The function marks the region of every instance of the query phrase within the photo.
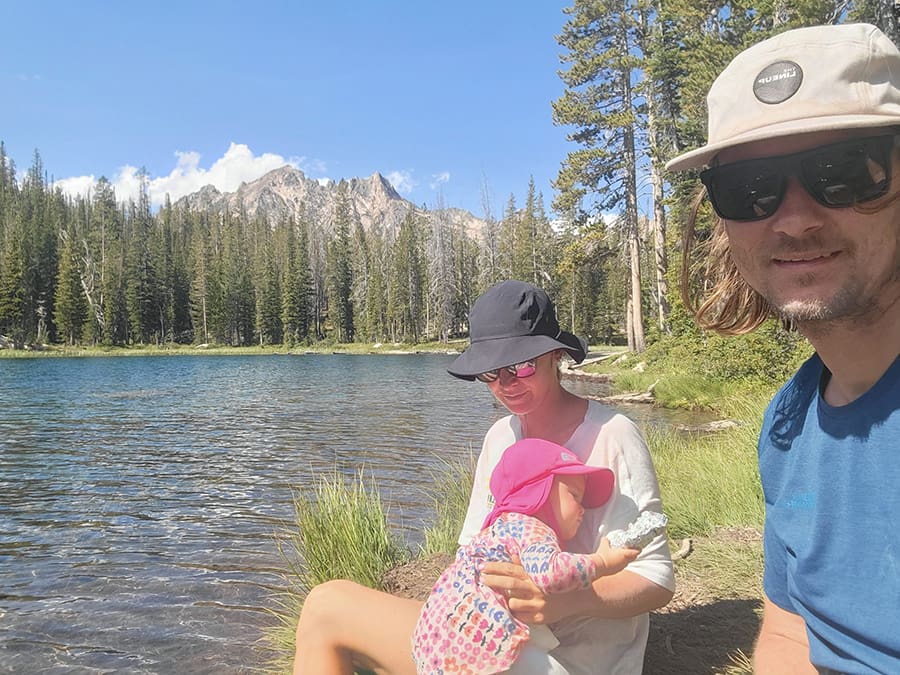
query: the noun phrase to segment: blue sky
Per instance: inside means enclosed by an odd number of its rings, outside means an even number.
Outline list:
[[[433,207],[438,201],[483,215],[482,185],[487,183],[493,216],[501,216],[511,192],[522,205],[531,175],[549,208],[559,164],[575,146],[565,139],[566,129],[553,126],[550,103],[563,94],[556,38],[566,19],[561,0],[456,0],[452,2],[400,1],[299,0],[295,2],[4,2],[0,7],[4,28],[0,48],[0,138],[21,174],[30,166],[36,148],[48,175],[69,192],[83,191],[101,175],[111,179],[121,200],[133,192],[137,168],[148,169],[152,197],[157,204],[167,191],[174,199],[211,182],[224,192],[288,162],[314,178],[366,177],[377,171],[388,177],[403,197]]]

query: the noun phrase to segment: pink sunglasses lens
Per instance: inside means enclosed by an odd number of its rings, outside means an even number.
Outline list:
[[[516,367],[516,378],[526,378],[534,374],[536,370],[535,366],[530,363]]]

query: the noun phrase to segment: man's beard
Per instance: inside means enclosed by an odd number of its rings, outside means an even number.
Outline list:
[[[883,311],[885,300],[888,304],[897,291],[891,292],[890,287],[900,284],[900,260],[891,275],[875,290],[865,288],[864,283],[859,280],[850,280],[846,285],[839,289],[829,298],[792,299],[775,303],[771,298],[767,298],[782,319],[795,324],[816,324],[820,325],[824,322],[857,322],[876,317]]]

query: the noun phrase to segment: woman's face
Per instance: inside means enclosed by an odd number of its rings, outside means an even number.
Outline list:
[[[559,349],[543,354],[535,359],[535,373],[529,376],[521,378],[517,377],[504,368],[500,370],[498,378],[487,385],[496,399],[515,415],[522,415],[536,410],[543,402],[549,393],[554,392],[561,386],[559,381],[558,364],[561,353]]]

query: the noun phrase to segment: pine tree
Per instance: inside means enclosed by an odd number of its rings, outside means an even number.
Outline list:
[[[282,324],[280,315],[282,305],[280,280],[276,268],[269,227],[265,220],[258,217],[255,228],[256,252],[254,259],[255,329],[259,345],[280,344],[283,338]]]
[[[147,344],[159,339],[159,319],[161,309],[159,305],[157,270],[153,267],[154,257],[151,252],[152,220],[150,209],[148,174],[143,168],[139,174],[140,184],[137,203],[130,201],[126,227],[125,250],[125,275],[126,279],[125,296],[128,318],[129,342]]]
[[[452,227],[455,268],[454,287],[456,291],[454,301],[452,331],[453,335],[465,334],[468,324],[468,312],[478,295],[477,276],[477,268],[478,252],[477,245],[467,234],[462,221],[457,220]]]
[[[430,325],[426,323],[426,332],[437,336],[441,342],[447,342],[456,325],[456,314],[458,290],[455,286],[455,278],[454,274],[456,250],[454,246],[452,227],[440,194],[431,218],[432,225],[431,236],[427,243],[428,276],[427,315]]]
[[[478,266],[479,272],[477,290],[479,294],[502,279],[500,271],[500,227],[493,215],[487,183],[483,181],[482,190],[483,224],[482,231],[482,244],[479,250],[479,261]]]
[[[851,20],[871,23],[879,27],[896,45],[900,45],[900,4],[894,0],[856,0],[851,13]]]
[[[310,333],[315,340],[322,340],[325,336],[325,326],[327,310],[328,270],[328,242],[323,224],[310,217],[304,219],[308,226],[308,255],[310,279],[310,316],[311,320]]]
[[[0,242],[0,335],[10,336],[15,347],[20,349],[24,346],[27,336],[25,320],[26,305],[24,279],[25,279],[24,256],[21,237],[17,231],[20,227],[7,228],[5,241]]]
[[[75,241],[76,237],[73,230],[61,232],[63,244],[60,256],[58,273],[57,277],[54,316],[58,332],[66,344],[74,346],[80,341],[83,327],[88,316],[88,308],[82,289],[81,274]]]
[[[386,244],[381,227],[374,223],[370,231],[366,236],[368,256],[368,277],[365,300],[366,315],[365,319],[370,340],[380,342],[386,339],[387,312],[386,303],[387,294],[385,269],[388,263],[385,256]]]
[[[153,332],[158,343],[172,342],[175,337],[175,292],[176,278],[173,239],[176,235],[171,203],[167,194],[165,203],[155,220],[151,222],[150,254],[152,267],[155,271],[153,289],[153,304],[156,314],[153,320]]]
[[[400,227],[392,248],[388,309],[388,320],[393,341],[419,342],[423,335],[424,297],[424,271],[422,263],[421,238],[421,224],[414,208],[410,207]]]
[[[352,342],[355,336],[354,315],[352,296],[352,274],[350,232],[352,218],[347,190],[347,182],[342,180],[338,187],[333,217],[334,235],[327,252],[328,286],[328,300],[329,314],[338,342]]]
[[[517,251],[519,247],[517,239],[520,230],[518,223],[520,216],[517,209],[515,197],[511,192],[508,199],[499,228],[499,271],[502,279],[510,279],[517,278],[521,280],[521,273],[517,274]]]
[[[172,325],[173,339],[180,343],[190,343],[194,339],[190,300],[191,276],[191,242],[193,238],[193,222],[183,210],[178,210],[173,215],[173,225],[171,235],[171,268],[169,280],[172,305]]]
[[[301,341],[308,341],[313,330],[314,293],[310,260],[309,227],[307,221],[303,218],[297,228],[294,258],[293,290],[296,304],[296,340]]]
[[[374,341],[376,328],[374,324],[373,308],[369,307],[368,303],[372,279],[372,258],[367,235],[359,220],[355,220],[352,230],[350,245],[352,288],[351,293],[354,316],[355,339],[362,341]]]
[[[40,344],[55,337],[53,314],[57,264],[57,236],[65,220],[65,207],[63,195],[58,191],[54,193],[47,189],[42,161],[39,153],[35,151],[32,165],[26,174],[18,203],[18,219],[21,225],[19,246],[23,260],[23,274],[21,280],[21,296],[22,300],[21,331],[23,341]]]
[[[127,312],[125,300],[125,285],[124,213],[117,205],[113,187],[105,177],[101,177],[95,187],[91,201],[88,230],[82,242],[84,249],[84,276],[87,286],[85,291],[91,314],[87,332],[90,340],[108,345],[124,345],[127,340]]]
[[[209,275],[208,246],[209,234],[208,227],[194,228],[191,249],[191,263],[192,273],[190,289],[190,306],[195,343],[208,344],[210,340],[210,324],[208,314],[209,291],[208,282]]]
[[[251,267],[246,262],[251,259],[251,253],[244,228],[246,220],[242,214],[235,219],[225,215],[223,232],[224,246],[222,250],[220,280],[221,286],[222,330],[223,334],[221,340],[232,346],[247,346],[253,344],[255,321],[255,301]]]
[[[299,294],[296,283],[296,237],[294,221],[287,218],[282,218],[277,225],[274,233],[275,243],[275,255],[280,274],[279,279],[281,291],[281,297],[280,318],[284,343],[290,346],[294,346],[300,341],[298,334],[299,312]]]
[[[227,243],[230,233],[230,218],[218,213],[216,214],[206,214],[207,250],[205,281],[205,306],[207,326],[211,341],[221,344],[231,344],[231,339],[226,290],[226,251],[230,249]]]
[[[642,119],[644,107],[634,90],[634,82],[639,73],[642,21],[642,13],[646,11],[646,0],[586,0],[565,11],[570,17],[557,41],[569,51],[563,58],[571,67],[560,74],[567,87],[563,97],[552,104],[556,124],[575,126],[576,130],[568,137],[583,147],[570,153],[561,168],[556,183],[560,193],[557,199],[558,210],[565,211],[577,206],[587,195],[591,198],[587,208],[598,217],[612,209],[620,210],[630,267],[631,289],[629,301],[628,343],[633,351],[642,352],[645,348],[642,303],[637,201],[637,151],[646,130],[646,122]]]

